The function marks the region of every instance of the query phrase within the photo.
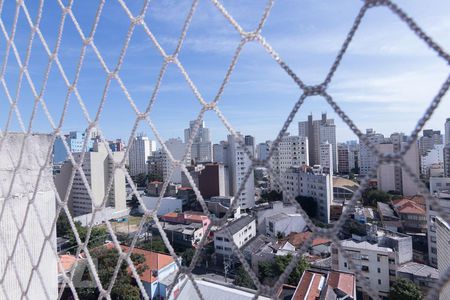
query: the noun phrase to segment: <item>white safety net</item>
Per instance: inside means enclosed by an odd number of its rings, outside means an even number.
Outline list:
[[[194,129],[186,149],[190,149],[205,113],[209,111],[214,112],[229,132],[245,150],[244,140],[230,124],[218,105],[242,51],[248,43],[253,43],[263,48],[266,52],[292,79],[300,89],[298,100],[287,117],[270,150],[268,159],[260,161],[247,151],[252,164],[235,196],[240,195],[255,167],[265,167],[290,201],[304,217],[313,234],[297,253],[274,286],[266,286],[261,283],[237,246],[233,244],[233,250],[256,286],[255,300],[260,295],[270,295],[276,300],[276,294],[314,238],[323,237],[331,240],[339,247],[338,233],[346,220],[350,209],[346,210],[332,228],[319,228],[313,224],[290,192],[277,177],[271,167],[269,160],[305,100],[309,97],[318,96],[323,98],[350,129],[379,158],[376,166],[364,179],[348,205],[352,208],[360,198],[370,179],[375,176],[378,166],[389,163],[401,166],[420,188],[421,192],[446,221],[450,221],[449,215],[429,193],[427,188],[405,163],[403,157],[439,105],[450,84],[450,76],[446,79],[411,133],[406,147],[400,152],[387,155],[380,153],[328,93],[328,87],[366,13],[374,7],[383,6],[399,19],[425,44],[446,63],[450,65],[450,56],[430,37],[399,6],[388,0],[371,0],[361,1],[361,7],[325,78],[316,85],[306,85],[301,76],[291,69],[264,37],[262,30],[273,6],[273,1],[268,1],[257,25],[252,31],[246,31],[219,0],[211,0],[212,4],[226,21],[230,23],[239,35],[240,39],[221,85],[212,99],[206,99],[178,57],[200,0],[194,0],[187,11],[180,11],[179,15],[186,15],[175,49],[172,53],[166,52],[144,17],[152,8],[150,1],[145,1],[139,12],[133,12],[125,0],[117,0],[120,9],[129,20],[128,32],[120,47],[120,54],[113,67],[107,64],[101,51],[96,45],[98,23],[105,17],[104,8],[106,1],[99,1],[90,28],[81,26],[79,20],[83,15],[75,15],[73,10],[74,0],[55,0],[60,9],[59,17],[53,21],[58,34],[49,41],[39,25],[46,12],[43,0],[33,2],[38,11],[31,15],[29,11],[29,1],[15,0],[15,11],[2,12],[6,1],[0,0],[0,25],[3,48],[0,81],[5,96],[0,101],[8,103],[8,113],[0,132],[0,150],[11,136],[10,124],[14,118],[25,135],[18,150],[8,182],[10,187],[3,191],[5,201],[1,201],[0,220],[4,219],[13,206],[13,191],[27,166],[22,164],[24,153],[32,150],[33,144],[26,141],[33,138],[33,123],[37,110],[43,111],[52,129],[50,133],[52,143],[60,137],[69,154],[68,158],[74,167],[71,175],[70,188],[75,177],[81,179],[90,194],[90,186],[83,168],[84,155],[76,157],[70,153],[70,148],[63,137],[64,119],[70,112],[69,99],[75,99],[82,111],[85,124],[81,127],[89,132],[95,128],[106,144],[99,120],[104,107],[113,105],[108,90],[113,81],[117,83],[135,113],[135,117],[129,137],[132,142],[139,124],[144,123],[150,127],[157,140],[172,162],[172,171],[179,166],[189,180],[205,214],[213,219],[200,192],[184,163],[185,159],[175,160],[167,148],[150,115],[169,65],[174,65],[185,80],[201,106]],[[35,190],[27,195],[25,215],[12,216],[17,235],[12,239],[0,235],[1,252],[7,253],[7,259],[0,262],[0,298],[7,297],[5,278],[12,276],[18,279],[21,298],[34,299],[29,293],[31,280],[37,280],[44,286],[47,279],[39,267],[45,260],[42,256],[50,246],[52,254],[58,257],[57,247],[49,241],[56,231],[57,218],[61,214],[66,214],[78,245],[76,255],[83,253],[101,298],[111,299],[111,293],[119,270],[124,263],[128,265],[144,299],[150,299],[131,257],[131,250],[135,247],[139,234],[135,234],[128,251],[123,251],[110,221],[106,221],[106,227],[119,254],[114,274],[108,284],[101,281],[94,261],[87,246],[94,226],[95,215],[104,210],[113,184],[113,176],[107,185],[108,189],[102,202],[96,205],[86,233],[86,239],[82,240],[68,208],[68,195],[62,200],[53,186],[57,200],[55,218],[46,221],[40,214],[36,201],[37,187],[52,159],[52,147],[50,147],[41,163],[40,171],[36,175]],[[156,47],[163,62],[145,110],[139,110],[121,75],[121,68],[136,27],[141,27],[147,36],[147,42]],[[97,111],[93,114],[85,107],[90,96],[82,93],[78,88],[81,71],[89,62],[85,60],[88,50],[95,54],[95,59],[104,71],[104,89]],[[165,245],[178,265],[177,277],[184,275],[191,281],[200,299],[204,298],[191,272],[200,256],[208,234],[204,234],[189,267],[182,266],[156,215],[156,210],[145,209],[145,213],[139,224],[139,232],[144,232],[146,223],[150,218],[154,220]],[[23,271],[17,268],[15,258],[18,254],[19,244],[26,248],[31,257],[30,243],[37,243],[23,231],[27,224],[27,216],[35,216],[33,226],[42,230],[42,242],[39,246],[37,260],[31,260],[32,269],[25,271],[27,280],[23,280]],[[64,29],[68,22],[74,25],[80,43],[78,60],[71,63],[76,66],[73,72],[66,72],[65,63],[60,58],[60,47]],[[47,92],[52,88],[50,75],[53,71],[65,82],[66,96],[57,101],[64,101],[62,115],[54,116],[48,108],[49,102],[57,100],[47,98]],[[37,43],[43,48],[48,62],[43,74],[32,74],[28,67]],[[28,101],[28,108],[31,112],[29,121],[25,122],[18,104],[21,99],[21,89],[25,84],[30,87],[34,101]],[[125,158],[131,145],[127,145],[124,159],[113,164],[113,168],[125,172],[126,179],[140,203],[145,207],[137,188],[125,166]],[[74,272],[62,273],[59,298],[68,287],[75,299],[79,299],[74,281]],[[377,293],[371,289],[368,280],[356,266],[351,257],[346,257],[349,262],[349,267],[356,275],[368,294],[377,299]],[[429,291],[428,299],[436,299],[439,292],[449,280],[450,274],[450,269],[440,276],[437,286]],[[13,60],[18,66],[17,82],[10,82],[6,75]],[[207,228],[224,225],[237,202],[221,220],[212,222]],[[163,185],[159,200],[164,195],[169,183],[170,175]],[[19,39],[22,46],[26,42],[26,52],[22,56],[18,49]],[[17,30],[20,23],[29,27],[28,33]],[[108,155],[114,162],[113,152],[107,147]],[[89,133],[83,142],[86,150]],[[58,259],[59,269],[65,269]],[[45,291],[48,299],[51,291]],[[168,294],[174,292],[170,286]]]

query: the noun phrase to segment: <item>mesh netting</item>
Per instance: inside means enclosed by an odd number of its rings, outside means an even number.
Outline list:
[[[156,209],[147,209],[125,165],[130,145],[126,148],[124,157],[120,162],[115,159],[111,150],[107,147],[108,155],[114,163],[112,169],[123,171],[134,194],[144,208],[145,213],[139,224],[138,233],[144,232],[147,220],[153,219],[166,246],[178,266],[176,278],[186,275],[194,287],[200,299],[204,298],[191,272],[199,259],[212,226],[222,226],[236,207],[236,200],[223,218],[211,222],[201,240],[189,267],[181,264],[156,214],[160,202],[169,184],[170,174],[179,167],[188,179],[205,214],[213,220],[204,200],[185,164],[188,150],[182,159],[176,160],[167,148],[150,115],[153,106],[157,99],[163,77],[169,65],[174,64],[189,86],[201,107],[186,148],[190,149],[206,111],[213,111],[253,162],[235,195],[235,199],[243,192],[245,185],[255,167],[266,167],[269,174],[302,216],[313,233],[304,245],[300,248],[274,286],[263,285],[249,265],[240,249],[233,242],[232,249],[256,285],[255,299],[262,294],[277,298],[276,294],[314,238],[321,237],[331,239],[339,249],[338,233],[346,220],[351,209],[345,210],[339,220],[329,229],[316,227],[270,166],[270,159],[301,106],[308,97],[322,96],[351,130],[378,158],[376,165],[364,179],[347,206],[352,209],[360,198],[370,179],[375,177],[379,165],[392,163],[403,168],[419,187],[421,192],[445,220],[450,220],[447,213],[429,193],[427,188],[404,161],[403,157],[440,103],[450,84],[450,76],[446,79],[411,133],[406,146],[399,153],[381,154],[328,93],[327,89],[367,11],[377,6],[383,6],[408,26],[410,30],[444,61],[450,64],[450,56],[417,25],[400,7],[388,0],[368,0],[364,1],[336,57],[323,82],[317,85],[308,85],[287,65],[276,51],[264,38],[261,32],[272,8],[273,0],[268,2],[256,27],[251,31],[246,31],[218,0],[211,0],[224,19],[231,24],[240,36],[240,40],[220,86],[212,101],[206,101],[178,57],[199,1],[195,0],[186,13],[186,18],[173,53],[167,53],[153,33],[144,18],[151,7],[146,0],[139,13],[133,14],[125,0],[116,0],[129,20],[128,32],[121,46],[120,54],[113,68],[108,67],[100,50],[96,45],[96,29],[102,17],[105,1],[99,1],[91,27],[84,31],[72,9],[73,0],[65,2],[57,0],[61,13],[60,19],[54,23],[58,28],[54,45],[50,45],[39,26],[44,12],[44,1],[40,1],[34,18],[29,14],[28,4],[20,0],[16,0],[14,12],[9,13],[7,20],[1,15],[0,26],[5,44],[0,79],[6,98],[1,100],[10,103],[4,129],[0,133],[0,151],[10,135],[11,120],[15,117],[25,136],[20,142],[20,149],[14,162],[10,179],[9,188],[3,191],[4,196],[0,213],[0,220],[6,220],[7,212],[13,210],[12,197],[15,185],[25,185],[21,174],[28,167],[22,164],[26,152],[33,150],[32,132],[37,110],[41,108],[52,128],[49,137],[53,143],[57,138],[61,138],[73,168],[70,179],[69,191],[76,176],[82,181],[90,197],[94,199],[85,171],[82,166],[85,158],[85,151],[79,157],[72,154],[61,130],[69,110],[69,100],[72,96],[81,108],[87,127],[87,133],[83,143],[86,150],[91,130],[98,130],[100,139],[106,143],[99,120],[103,108],[107,105],[108,90],[113,80],[117,83],[136,115],[129,139],[131,143],[141,122],[147,124],[172,163],[169,175],[163,185]],[[50,242],[55,233],[58,216],[63,214],[67,216],[77,244],[76,257],[83,252],[101,298],[110,299],[119,269],[124,262],[128,265],[143,297],[150,299],[131,259],[131,252],[136,245],[139,234],[135,235],[127,251],[123,251],[110,221],[106,221],[106,228],[119,255],[113,276],[108,284],[102,284],[88,245],[94,225],[95,215],[105,209],[113,183],[113,176],[109,180],[103,202],[95,204],[86,234],[85,241],[81,239],[68,207],[68,194],[63,200],[53,186],[57,201],[56,213],[51,221],[42,217],[36,199],[39,183],[45,175],[52,158],[52,147],[41,157],[39,171],[36,175],[37,181],[30,184],[36,188],[24,196],[27,200],[23,215],[11,215],[17,235],[11,239],[0,235],[1,251],[7,252],[7,260],[1,263],[0,284],[4,298],[8,294],[5,289],[5,277],[12,275],[20,281],[18,294],[29,299],[30,282],[37,279],[45,289],[46,278],[39,267],[45,261],[43,253],[50,253],[58,257],[56,246]],[[257,160],[246,147],[242,136],[237,133],[217,105],[227,85],[243,49],[250,42],[258,44],[288,74],[301,90],[301,94],[285,121],[281,130],[272,144],[267,160]],[[120,71],[136,27],[141,27],[148,38],[146,42],[156,46],[163,61],[153,90],[145,110],[139,110],[134,99],[123,80]],[[93,52],[105,75],[103,93],[95,115],[91,115],[86,106],[87,98],[77,87],[88,50]],[[60,60],[59,55],[64,25],[69,22],[74,25],[81,44],[74,74],[70,76]],[[66,86],[62,115],[57,120],[47,107],[46,91],[50,89],[50,72],[55,69]],[[28,69],[34,44],[39,44],[44,48],[48,62],[40,81]],[[30,105],[31,113],[30,121],[26,124],[18,105],[24,83],[29,85],[35,101]],[[24,229],[30,217],[34,221],[33,226],[42,230],[42,242],[36,250],[30,245],[32,237],[26,235]],[[18,35],[23,33],[16,31],[20,20],[30,27],[25,56],[20,56],[17,45]],[[368,281],[349,256],[342,251],[365,291],[375,299],[379,296],[371,289]],[[16,267],[15,259],[20,248],[26,249],[24,256],[29,256],[32,268],[30,274],[24,277],[21,270]],[[63,273],[59,293],[61,298],[66,287],[70,289],[75,299],[79,298],[74,282],[74,273]],[[5,76],[10,60],[15,60],[19,67],[15,90]],[[450,274],[449,270],[442,274],[436,287],[430,290],[428,299],[434,299],[449,280]],[[231,232],[224,226],[225,232],[232,241]],[[0,0],[0,14],[5,2]],[[58,259],[59,268],[64,269],[62,262]],[[44,290],[45,295],[50,298],[50,291]],[[170,296],[173,292],[173,285],[168,292]],[[51,252],[45,251],[50,246]]]

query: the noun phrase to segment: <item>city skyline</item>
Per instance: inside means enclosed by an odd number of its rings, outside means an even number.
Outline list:
[[[352,42],[329,88],[329,93],[362,131],[369,127],[386,135],[394,128],[409,135],[444,80],[448,69],[412,32],[385,8],[375,8],[368,13]],[[332,2],[305,1],[299,4],[288,1],[275,4],[262,33],[265,38],[306,84],[319,84],[324,78],[356,15],[361,3],[356,1]],[[261,141],[274,139],[300,94],[297,86],[257,43],[248,43],[243,49],[234,71],[219,102],[219,107],[229,122],[236,130],[255,136]],[[239,42],[239,36],[210,3],[200,3],[179,56],[181,63],[205,100],[209,102],[213,99]],[[165,140],[171,137],[182,137],[185,124],[197,117],[201,107],[178,68],[171,64],[168,68],[149,116]],[[147,105],[155,84],[162,62],[156,49],[141,28],[137,26],[125,56],[120,75],[138,109],[143,111]],[[94,41],[109,68],[113,68],[120,52],[120,47],[110,47],[122,44],[130,20],[117,2],[106,2]],[[114,80],[107,94],[107,102],[100,117],[99,126],[106,138],[118,137],[128,140],[136,116],[118,84]],[[178,11],[187,11],[187,3],[151,3],[146,19],[162,47],[169,53],[174,49],[185,16]],[[450,48],[450,39],[447,33],[450,26],[447,16],[450,11],[450,4],[437,1],[422,3],[398,2],[444,49]],[[78,85],[79,92],[91,117],[95,116],[107,78],[94,52],[88,46]],[[59,57],[68,76],[72,81],[80,52],[81,42],[73,24],[69,19],[65,25]],[[302,106],[293,123],[303,120],[311,112],[326,112],[337,124],[339,141],[352,140],[355,136],[321,97],[309,97]],[[54,67],[44,97],[54,121],[59,121],[67,88]],[[265,3],[245,4],[250,9],[241,9],[235,4],[225,2],[225,6],[248,31],[255,26],[264,8]],[[40,27],[51,48],[56,37],[55,18],[60,17],[60,8],[54,3],[46,3]],[[72,94],[62,131],[67,132],[87,125],[80,106]],[[36,75],[42,73],[47,63],[40,42],[35,41],[28,68],[33,80],[39,88],[42,79]],[[97,3],[74,3],[73,12],[85,34],[89,31]],[[29,86],[24,84],[18,102],[24,124],[28,123],[32,107],[29,103],[33,98]],[[229,133],[214,112],[208,110],[203,117],[214,136],[225,136]],[[47,132],[51,129],[42,108],[38,107],[32,129],[36,132]],[[23,37],[29,28],[21,24],[15,41],[19,54],[24,55],[28,43]],[[9,84],[17,81],[18,65],[10,61],[4,78]],[[440,128],[445,116],[443,110],[437,110],[425,128]],[[14,113],[9,128],[14,131],[21,129]],[[151,135],[149,126],[141,122],[136,132],[144,131]],[[129,4],[132,12],[137,13],[140,8],[138,2]],[[1,103],[0,117],[5,117],[9,109]],[[2,11],[11,12],[15,7],[6,2]],[[442,99],[442,106],[450,105],[449,95]],[[29,3],[30,14],[37,9],[35,3]],[[13,15],[4,13],[6,22]],[[3,43],[0,50],[5,51]]]

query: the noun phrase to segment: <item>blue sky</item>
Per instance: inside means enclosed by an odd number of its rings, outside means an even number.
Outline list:
[[[387,135],[395,131],[410,132],[450,72],[450,67],[420,40],[388,9],[380,7],[368,11],[327,91],[361,129],[372,128]],[[282,0],[276,1],[261,34],[306,84],[319,84],[324,79],[362,4],[359,0],[328,1],[310,0],[297,1]],[[233,127],[242,133],[254,135],[258,142],[274,138],[302,91],[258,43],[253,42],[245,45],[234,71],[219,102],[219,107]],[[205,100],[211,101],[217,92],[240,39],[239,35],[211,2],[201,0],[178,57]],[[150,116],[164,139],[183,136],[183,130],[198,114],[201,107],[178,68],[173,64],[168,67]],[[142,27],[136,26],[119,75],[139,109],[144,110],[152,93],[163,61],[156,48],[145,34]],[[168,54],[174,50],[190,5],[189,1],[151,1],[145,20],[150,29]],[[96,45],[109,68],[115,68],[130,22],[117,1],[107,0],[103,10],[94,40]],[[450,1],[411,1],[394,1],[401,7],[436,41],[448,52],[450,51]],[[108,139],[120,138],[128,140],[136,116],[117,82],[113,80],[100,119],[100,127]],[[88,47],[80,75],[78,89],[92,118],[97,111],[106,81],[106,75],[92,49]],[[59,58],[69,80],[73,80],[82,44],[73,22],[67,17],[62,37]],[[338,141],[355,139],[354,135],[321,97],[306,99],[289,130],[294,135],[297,131],[297,122],[305,119],[310,112],[319,118],[321,111],[336,119]],[[245,30],[253,30],[258,23],[266,1],[223,1],[224,6]],[[44,97],[54,121],[59,122],[67,89],[55,65],[53,65]],[[54,47],[62,11],[55,1],[45,1],[40,29],[50,48]],[[41,42],[36,38],[33,44],[29,66],[30,75],[37,89],[42,88],[43,76],[48,60]],[[86,1],[74,0],[73,12],[86,36],[91,28],[98,1]],[[76,98],[72,94],[63,125],[63,131],[86,129],[87,124]],[[15,41],[21,60],[25,58],[30,29],[22,9],[19,14]],[[18,104],[24,123],[28,126],[34,99],[25,77],[20,92]],[[227,131],[214,112],[208,111],[203,117],[215,141],[226,139]],[[11,97],[15,98],[19,71],[13,52],[10,52],[5,77]],[[450,96],[447,95],[426,128],[442,129],[445,118],[450,117]],[[14,1],[6,1],[1,15],[6,31],[10,34],[14,17]],[[40,106],[32,125],[35,132],[49,132],[51,128]],[[9,106],[4,87],[0,85],[0,113],[1,129],[5,128]],[[134,15],[139,12],[142,1],[125,1]],[[31,16],[35,18],[38,1],[25,1]],[[137,130],[153,137],[150,129],[143,121]],[[0,38],[0,52],[3,60],[6,42],[2,32]],[[8,129],[19,130],[17,118],[13,115]]]

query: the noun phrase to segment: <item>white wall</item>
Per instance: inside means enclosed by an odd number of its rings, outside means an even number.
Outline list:
[[[182,199],[180,199],[173,197],[162,197],[161,200],[157,213],[158,216],[164,215],[170,212],[178,211],[181,212],[182,210]],[[158,201],[159,197],[142,196],[142,199],[147,210],[155,209]],[[139,210],[142,213],[144,213],[144,210],[140,205]]]

